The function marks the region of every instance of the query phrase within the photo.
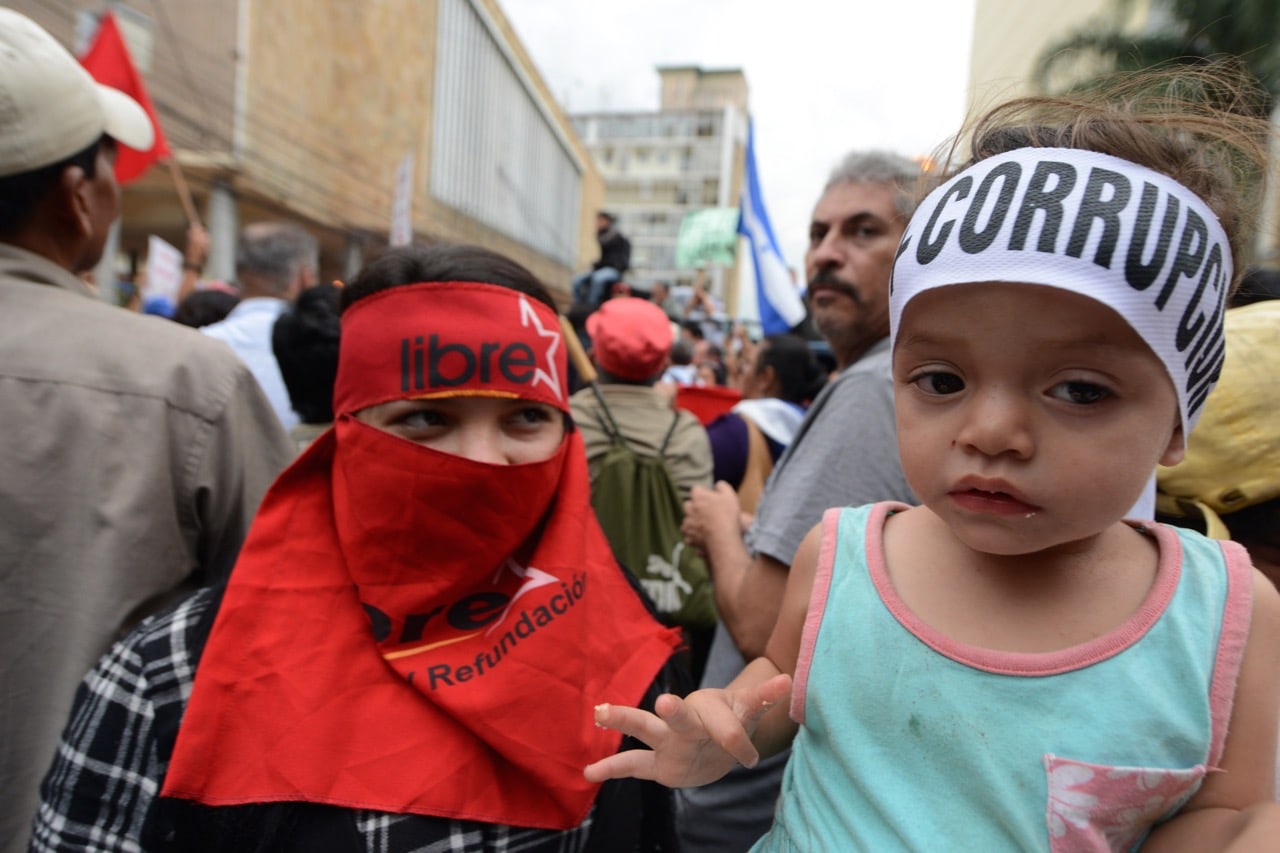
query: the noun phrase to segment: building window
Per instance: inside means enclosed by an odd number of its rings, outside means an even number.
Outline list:
[[[717,204],[719,196],[718,194],[719,184],[718,180],[711,179],[703,180],[701,191],[701,203],[704,205],[713,206]]]
[[[505,44],[499,42],[490,23],[474,0],[439,0],[430,187],[433,196],[476,220],[570,267],[576,258],[581,169],[568,144]]]

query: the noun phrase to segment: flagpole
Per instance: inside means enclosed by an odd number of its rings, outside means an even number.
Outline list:
[[[189,223],[199,225],[203,225],[198,214],[188,185],[175,157],[169,157],[167,162],[176,190]]]

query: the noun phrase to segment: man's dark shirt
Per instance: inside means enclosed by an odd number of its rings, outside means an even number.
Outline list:
[[[594,269],[597,270],[608,267],[617,270],[621,276],[629,268],[631,249],[630,241],[618,231],[614,226],[597,233],[601,248],[601,258],[594,263]]]

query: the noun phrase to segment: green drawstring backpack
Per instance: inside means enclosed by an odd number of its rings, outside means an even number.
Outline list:
[[[612,443],[599,465],[592,489],[592,505],[617,560],[637,578],[667,624],[691,628],[714,627],[717,617],[709,572],[704,558],[685,544],[681,528],[683,512],[679,491],[666,465],[665,452],[679,419],[676,413],[656,457],[639,455],[622,435],[601,394],[596,394],[601,406],[600,423]]]

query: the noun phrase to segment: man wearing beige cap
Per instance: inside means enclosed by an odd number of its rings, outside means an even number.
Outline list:
[[[587,318],[586,327],[591,340],[591,355],[598,372],[601,392],[627,443],[643,456],[656,456],[666,439],[665,460],[682,499],[687,499],[693,485],[712,485],[712,457],[707,433],[695,416],[685,411],[673,411],[670,401],[653,387],[667,365],[673,338],[670,322],[661,308],[646,300],[633,297],[622,297],[609,300]],[[598,400],[590,389],[582,389],[571,397],[571,412],[583,437],[593,485],[599,464],[611,446]]]
[[[95,267],[121,203],[113,168],[116,145],[145,150],[152,145],[153,129],[141,106],[120,92],[98,85],[54,38],[25,16],[0,7],[0,435],[0,671],[5,674],[0,716],[0,851],[25,850],[41,777],[50,763],[79,679],[119,634],[186,588],[226,578],[265,486],[291,457],[291,446],[258,385],[225,345],[179,325],[129,312],[97,300],[78,275]]]

